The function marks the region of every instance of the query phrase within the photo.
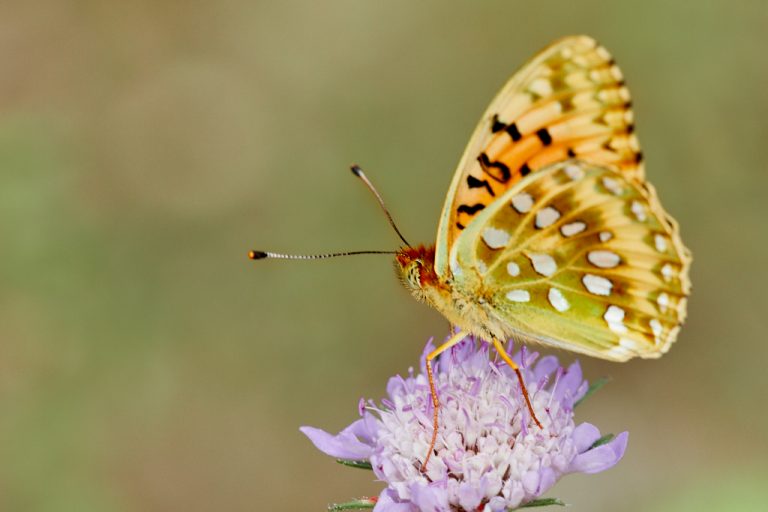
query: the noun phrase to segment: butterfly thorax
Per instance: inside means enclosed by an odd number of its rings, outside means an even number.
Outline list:
[[[494,337],[503,337],[504,329],[493,320],[485,306],[487,302],[481,289],[473,290],[458,290],[454,285],[451,278],[441,278],[434,269],[435,246],[404,247],[397,254],[395,260],[397,274],[403,284],[417,300],[427,303],[443,314],[452,325],[460,327],[467,332],[488,340]]]

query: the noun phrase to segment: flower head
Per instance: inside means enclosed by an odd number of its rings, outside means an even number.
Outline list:
[[[360,418],[336,436],[310,426],[301,429],[320,450],[336,458],[369,461],[376,476],[387,484],[376,505],[375,512],[456,511],[500,511],[514,508],[538,498],[565,474],[573,472],[596,473],[612,467],[623,455],[629,435],[625,432],[606,443],[596,427],[588,423],[574,424],[574,404],[584,396],[588,388],[577,361],[564,370],[554,356],[539,358],[537,353],[527,353],[525,347],[512,358],[520,365],[535,410],[544,428],[540,430],[530,419],[516,376],[508,366],[491,358],[487,345],[467,339],[442,355],[435,367],[435,383],[440,403],[439,431],[433,454],[424,473],[421,468],[432,434],[432,404],[422,356],[420,373],[415,374],[411,368],[407,377],[395,376],[388,381],[386,398],[379,403],[360,401]],[[430,340],[425,349],[424,355],[434,349]]]

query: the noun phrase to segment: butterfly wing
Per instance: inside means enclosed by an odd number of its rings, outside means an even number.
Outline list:
[[[492,102],[478,124],[454,175],[442,212],[437,236],[435,270],[439,276],[446,276],[448,253],[456,238],[478,213],[526,175],[552,163],[572,157],[613,166],[634,177],[642,179],[643,173],[638,142],[634,132],[629,90],[624,86],[621,72],[606,49],[587,36],[575,36],[559,40],[541,52],[512,77]]]
[[[484,298],[489,324],[494,324],[507,336],[546,344],[606,359],[625,360],[635,356],[659,357],[675,339],[686,314],[686,299],[690,289],[688,274],[691,259],[679,236],[677,225],[663,210],[651,186],[629,178],[618,171],[578,161],[568,161],[550,166],[522,180],[484,209],[460,235],[451,251],[450,262],[456,293]]]

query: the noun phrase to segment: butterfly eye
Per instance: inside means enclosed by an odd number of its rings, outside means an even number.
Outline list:
[[[414,289],[418,289],[422,288],[421,279],[421,273],[423,264],[421,260],[416,259],[411,262],[406,270],[406,278],[409,285]]]

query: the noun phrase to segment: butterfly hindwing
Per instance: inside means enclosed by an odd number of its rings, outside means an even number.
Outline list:
[[[642,179],[643,173],[638,141],[635,135],[629,93],[624,83],[621,72],[606,49],[587,36],[574,36],[557,41],[540,53],[512,77],[492,102],[478,124],[456,171],[442,212],[437,240],[435,268],[438,275],[446,275],[450,247],[475,216],[525,176],[553,163],[574,157],[600,164],[609,164],[627,175]]]
[[[519,182],[479,214],[471,225],[462,232],[451,251],[450,263],[455,288],[460,293],[485,298],[490,318],[504,328],[508,336],[545,343],[607,359],[625,360],[634,356],[657,357],[666,351],[675,338],[684,318],[690,285],[688,278],[689,254],[681,242],[676,225],[663,211],[653,189],[612,169],[578,161],[566,161],[545,168]]]

